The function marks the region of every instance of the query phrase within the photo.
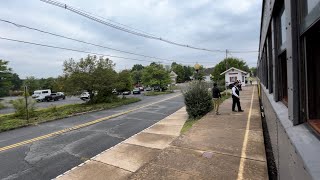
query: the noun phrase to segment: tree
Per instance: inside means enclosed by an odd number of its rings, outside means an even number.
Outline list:
[[[14,73],[13,73],[11,78],[10,78],[12,86],[11,85],[11,90],[16,91],[21,89],[23,83],[18,74]]]
[[[194,71],[194,75],[193,76],[195,80],[204,80],[205,79],[204,68],[203,66],[200,66],[200,69],[198,71]]]
[[[150,65],[145,67],[142,73],[142,81],[144,85],[155,86],[159,86],[162,88],[171,83],[170,74],[169,72],[165,70],[165,69],[162,64],[151,63]]]
[[[144,69],[144,66],[140,64],[136,64],[132,67],[131,71],[133,72],[134,71],[140,71]]]
[[[139,84],[141,81],[142,75],[142,71],[138,71],[136,70],[132,72],[131,71],[131,76],[134,84]]]
[[[8,61],[5,61],[0,59],[0,97],[5,96],[7,96],[9,94],[9,90],[10,90],[12,84],[11,83],[11,79],[12,75],[11,70],[12,72],[11,68],[8,67]]]
[[[118,92],[131,91],[133,88],[133,82],[130,71],[126,70],[121,71],[118,75],[117,86],[117,90]]]
[[[85,59],[81,58],[79,63],[72,59],[64,62],[64,75],[67,79],[66,80],[66,84],[70,87],[66,88],[70,93],[75,94],[78,92],[85,91],[89,92],[91,98],[89,103],[98,103],[105,100],[109,100],[108,97],[113,96],[112,91],[116,86],[117,74],[114,70],[115,65],[112,61],[107,58],[100,57],[99,59],[95,56],[88,55]],[[97,95],[98,94],[96,98],[94,97],[97,91]]]
[[[184,67],[180,64],[175,64],[177,65],[174,65],[172,69],[177,75],[176,81],[177,83],[181,83],[185,82],[185,71]]]
[[[28,92],[29,94],[33,94],[34,91],[40,89],[39,81],[33,76],[28,76],[30,77],[26,77],[26,79],[25,79],[23,84],[28,87]]]
[[[257,76],[257,68],[255,67],[254,67],[250,68],[250,70],[251,76],[255,76],[253,77]]]
[[[248,72],[249,72],[249,68],[244,61],[238,58],[232,58],[234,57],[225,59],[215,66],[213,71],[211,75],[213,76],[213,80],[217,82],[223,80],[223,81],[224,82],[224,75],[219,75],[223,72],[232,67]],[[223,85],[225,84],[223,83]]]

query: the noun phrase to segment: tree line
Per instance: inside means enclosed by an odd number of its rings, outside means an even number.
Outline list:
[[[211,72],[211,76],[212,80],[220,84],[224,84],[224,76],[219,75],[228,68],[233,67],[249,72],[257,73],[255,69],[250,69],[243,60],[236,58],[229,58],[225,59],[216,65],[214,68],[206,69],[201,65],[199,71],[195,71],[194,67],[184,65],[174,62],[170,65],[165,66],[161,64],[154,62],[146,66],[139,64],[135,64],[131,69],[123,70],[119,72],[115,72],[115,64],[111,59],[89,55],[77,61],[73,59],[66,60],[63,65],[63,74],[55,78],[51,77],[38,79],[32,76],[20,79],[18,74],[13,73],[12,69],[8,67],[8,61],[0,60],[0,97],[9,95],[10,93],[23,90],[23,86],[28,86],[29,94],[38,89],[50,89],[53,91],[60,91],[65,92],[71,95],[75,95],[85,91],[89,92],[93,96],[97,94],[97,98],[103,101],[107,101],[112,95],[112,91],[116,90],[120,92],[132,90],[134,86],[141,86],[141,85],[153,87],[155,86],[164,87],[171,83],[170,72],[174,71],[177,75],[176,80],[177,83],[183,83],[195,79],[203,80],[205,75]]]

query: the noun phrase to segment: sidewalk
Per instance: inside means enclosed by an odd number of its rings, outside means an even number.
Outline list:
[[[220,107],[220,111],[221,115],[217,116],[212,112],[209,113],[195,124],[188,132],[178,137],[178,134],[187,116],[184,108],[180,110],[146,130],[118,145],[104,152],[98,156],[60,177],[59,179],[155,179],[256,179],[268,179],[267,165],[266,161],[262,127],[259,108],[259,104],[256,86],[243,87],[241,93],[241,104],[245,112],[239,113],[231,111],[232,100],[228,98]]]
[[[63,180],[75,180],[84,179],[82,180],[93,179],[98,180],[110,179],[114,180],[119,179],[127,179],[135,172],[153,159],[164,149],[168,147],[170,143],[180,135],[180,131],[187,119],[187,114],[185,108],[183,108],[148,128],[124,141],[94,157],[84,163],[57,177],[56,179]]]

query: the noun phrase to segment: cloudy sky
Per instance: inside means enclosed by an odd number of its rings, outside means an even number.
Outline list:
[[[92,0],[88,1],[70,0],[59,0],[71,6],[138,29],[175,42],[210,49],[228,49],[237,51],[248,50],[258,50],[261,9],[262,0],[129,0]],[[123,50],[168,59],[173,59],[182,64],[193,65],[197,62],[207,67],[212,67],[225,57],[225,53],[200,51],[168,44],[163,42],[144,38],[126,33],[98,23],[64,9],[45,3],[39,0],[8,0],[1,2],[0,11],[0,19],[11,21],[16,23],[85,41]],[[85,53],[81,53],[35,46],[8,41],[0,39],[0,59],[10,61],[10,67],[23,78],[27,76],[44,77],[56,77],[62,74],[62,62],[70,58],[78,59],[87,55]],[[146,60],[154,60],[152,59],[126,54],[80,43],[32,31],[2,22],[0,22],[0,37],[8,38],[63,47],[93,52]],[[131,68],[133,64],[141,64],[146,65],[150,63],[116,58],[111,58],[116,64],[116,70]],[[228,55],[245,59],[249,66],[255,66],[258,53],[232,53]]]

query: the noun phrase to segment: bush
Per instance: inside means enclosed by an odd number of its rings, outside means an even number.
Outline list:
[[[189,86],[187,90],[183,92],[184,96],[184,100],[186,105],[186,109],[190,118],[197,118],[203,116],[207,113],[211,111],[213,109],[212,98],[211,93],[208,92],[208,88],[204,82],[197,81],[189,84]]]
[[[24,98],[20,98],[22,99],[18,99],[11,102],[15,110],[15,116],[17,117],[26,118],[26,102]],[[29,117],[32,117],[34,115],[35,111],[35,106],[36,102],[31,98],[29,96],[28,101],[28,107]]]

